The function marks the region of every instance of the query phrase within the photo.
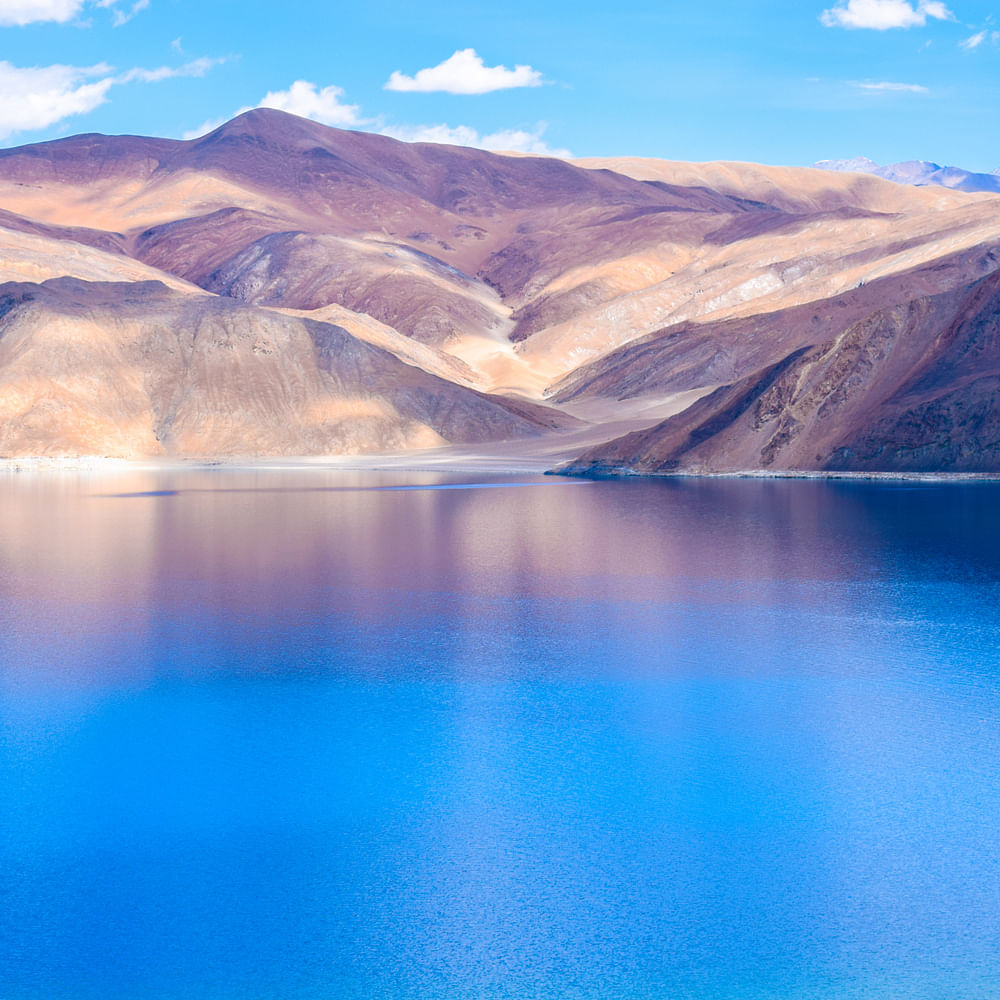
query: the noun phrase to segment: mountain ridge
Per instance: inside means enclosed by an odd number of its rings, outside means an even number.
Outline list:
[[[734,163],[688,164],[631,159],[567,161],[425,144],[330,128],[283,113],[258,109],[193,140],[85,135],[0,152],[0,293],[20,303],[0,316],[0,452],[8,456],[85,453],[174,456],[343,454],[555,436],[613,443],[628,422],[649,430],[668,412],[676,422],[719,391],[800,350],[839,344],[848,328],[883,310],[970,286],[1000,266],[1000,198],[934,187],[905,187],[874,176]],[[169,426],[163,422],[175,390],[189,402]],[[206,330],[194,355],[176,336]]]
[[[898,183],[919,186],[939,186],[971,193],[987,192],[1000,194],[1000,167],[987,173],[970,171],[954,166],[943,166],[930,161],[908,161],[882,166],[865,157],[858,157],[847,160],[826,160],[815,163],[815,168],[839,172],[852,172],[869,174]]]

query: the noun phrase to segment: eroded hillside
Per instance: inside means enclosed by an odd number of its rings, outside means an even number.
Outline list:
[[[630,160],[571,162],[422,144],[332,129],[279,112],[257,110],[192,141],[86,135],[0,153],[0,453],[143,456],[343,454],[505,440],[563,432],[583,421],[615,441],[588,452],[578,469],[907,467],[988,468],[998,460],[985,429],[963,450],[971,406],[992,427],[992,398],[984,388],[994,362],[993,339],[959,336],[926,384],[938,340],[974,307],[1000,265],[1000,197],[906,187],[870,176],[736,164],[685,164]],[[935,447],[912,437],[913,424],[954,425]],[[625,419],[635,420],[640,437],[617,438]],[[761,406],[774,415],[749,432]],[[990,296],[974,322],[989,322]]]

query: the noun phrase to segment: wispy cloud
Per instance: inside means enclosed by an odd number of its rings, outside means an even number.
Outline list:
[[[356,126],[367,122],[361,116],[359,106],[340,102],[344,92],[342,88],[335,86],[328,86],[321,89],[315,84],[301,80],[293,83],[288,90],[270,92],[259,102],[258,107],[275,109],[318,121],[328,125],[347,127]]]
[[[890,92],[901,93],[930,94],[930,89],[923,85],[884,81],[878,82],[870,82],[852,81],[851,86],[870,92]]]
[[[488,67],[473,48],[458,51],[437,66],[421,69],[411,77],[397,70],[393,72],[384,86],[385,90],[403,92],[442,92],[465,95],[477,95],[505,89],[540,86],[544,81],[540,72],[527,65],[516,65],[512,70],[502,65]]]
[[[984,29],[959,43],[959,46],[967,51],[973,51],[984,43],[989,35],[988,31]]]
[[[516,129],[506,129],[484,134],[469,126],[462,125],[453,127],[444,124],[387,126],[380,129],[381,134],[409,142],[424,142],[466,146],[495,151],[516,152],[570,159],[573,155],[569,150],[549,147],[542,137],[547,127],[547,123],[538,123],[534,130]]]
[[[163,66],[153,69],[134,68],[123,73],[116,77],[115,82],[124,84],[133,82],[154,83],[173,78],[190,77],[203,77],[213,68],[226,62],[226,58],[213,58],[203,57],[191,61],[181,66],[175,67]]]
[[[852,29],[883,30],[924,26],[929,18],[941,20],[954,20],[954,15],[941,0],[919,0],[915,5],[907,0],[839,0],[834,6],[821,14],[820,19],[825,26]]]
[[[127,10],[117,7],[118,0],[96,0],[96,6],[103,8],[113,8],[113,27],[120,27],[129,21],[143,10],[147,9],[150,5],[150,0],[134,0],[132,6]]]

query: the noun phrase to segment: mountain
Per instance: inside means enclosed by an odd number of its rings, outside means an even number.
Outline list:
[[[570,456],[588,440],[587,468],[720,468],[763,459],[736,441],[743,425],[736,419],[722,446],[660,452],[653,440],[712,410],[720,400],[752,395],[772,370],[795,371],[846,350],[856,327],[903,310],[896,338],[930,349],[952,305],[934,305],[931,325],[916,325],[920,302],[951,303],[1000,270],[1000,198],[933,187],[907,187],[865,174],[732,163],[696,164],[631,159],[566,161],[394,140],[374,134],[336,130],[277,111],[257,109],[193,141],[87,135],[0,151],[0,455],[216,456],[337,454],[545,440],[545,453]],[[867,424],[860,411],[830,402],[821,418],[859,436],[843,452],[778,448],[771,469],[860,461]],[[970,373],[946,365],[937,372],[941,391],[963,388]],[[624,429],[654,436],[636,452],[619,445]],[[919,460],[958,468],[958,452],[941,449]],[[809,423],[808,406],[793,393],[788,402],[800,424]],[[872,433],[901,434],[888,409]],[[869,402],[889,385],[875,378]],[[988,339],[974,356],[991,357]]]
[[[117,456],[327,454],[374,450],[390,451],[533,436],[572,424],[564,415],[532,404],[479,393],[405,363],[389,351],[359,339],[338,325],[258,310],[225,297],[181,294],[160,282],[96,283],[58,277],[39,284],[9,283],[0,286],[0,454]]]
[[[976,173],[952,166],[943,166],[927,161],[910,161],[882,166],[864,157],[858,157],[853,159],[820,161],[814,165],[819,169],[841,172],[858,172],[874,175],[900,184],[917,185],[934,185],[962,191],[1000,193],[1000,171],[995,170],[990,173]]]
[[[994,274],[972,285],[878,310],[847,327],[834,338],[791,350],[779,359],[705,395],[681,415],[589,451],[564,471],[601,476],[624,471],[654,474],[669,472],[812,471],[913,472],[917,471],[996,472],[1000,464],[1000,275]]]

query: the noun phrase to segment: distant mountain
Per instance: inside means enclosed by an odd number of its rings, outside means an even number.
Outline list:
[[[599,445],[583,465],[653,472],[671,469],[1000,469],[993,428],[1000,427],[1000,337],[991,318],[1000,305],[1000,198],[896,183],[868,174],[732,163],[699,164],[627,159],[570,162],[431,144],[406,144],[384,136],[333,129],[277,111],[257,110],[192,141],[87,135],[0,151],[0,457],[326,455],[515,441],[505,453],[536,448],[558,460]],[[613,443],[631,429],[650,434],[638,447]]]
[[[975,173],[952,166],[943,166],[927,161],[910,161],[882,166],[864,156],[851,159],[818,161],[816,168],[830,171],[866,173],[898,183],[919,186],[933,185],[969,192],[1000,193],[1000,169],[987,173]]]

